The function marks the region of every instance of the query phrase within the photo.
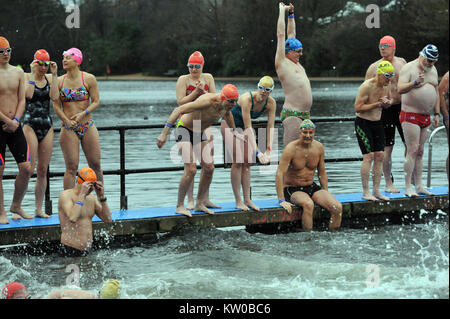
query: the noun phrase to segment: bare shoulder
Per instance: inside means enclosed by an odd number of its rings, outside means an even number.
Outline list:
[[[324,152],[324,147],[322,143],[316,140],[313,141],[313,146],[321,152]]]
[[[93,74],[83,71],[82,72],[85,80],[90,81],[96,82],[96,78]]]
[[[214,78],[212,74],[208,73],[203,73],[203,76],[208,80],[214,80]]]
[[[273,109],[271,108],[276,108],[276,101],[273,97],[269,96],[268,98],[268,102],[267,104],[268,108]]]

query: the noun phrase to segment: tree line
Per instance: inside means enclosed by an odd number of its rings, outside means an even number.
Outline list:
[[[275,75],[274,60],[277,42],[276,31],[279,0],[77,0],[73,1],[43,0],[38,1],[20,0],[2,0],[0,15],[0,34],[8,39],[13,49],[11,64],[21,64],[28,71],[34,52],[41,48],[46,49],[61,68],[62,52],[71,47],[79,47],[84,55],[82,69],[97,75],[105,75],[108,65],[112,75],[144,72],[148,75],[162,75],[173,69],[175,74],[185,74],[187,59],[192,52],[198,50],[205,56],[205,71],[218,76],[259,76],[263,74]],[[448,70],[449,16],[447,0],[357,0],[353,1],[335,0],[294,0],[297,38],[303,42],[304,54],[301,60],[309,76],[364,76],[368,65],[379,58],[378,43],[382,36],[389,34],[398,40],[396,55],[410,61],[416,58],[420,50],[430,42],[439,48],[440,58],[436,66],[441,76]],[[364,10],[370,3],[380,7],[380,28],[368,28],[365,22],[371,13]],[[69,2],[75,4],[79,10],[79,27],[68,27],[75,11],[65,11]]]

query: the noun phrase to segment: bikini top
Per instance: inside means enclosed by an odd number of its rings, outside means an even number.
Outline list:
[[[72,102],[89,100],[89,93],[87,89],[85,87],[83,72],[81,72],[82,82],[82,86],[79,88],[75,89],[63,88],[64,81],[66,77],[66,75],[64,75],[60,88],[60,95],[62,99],[63,102]]]
[[[194,91],[196,87],[192,85],[189,85],[186,90],[186,96],[190,94]],[[209,88],[207,84],[205,84],[204,89],[204,91],[208,91],[209,93]],[[204,94],[203,91],[200,95]]]

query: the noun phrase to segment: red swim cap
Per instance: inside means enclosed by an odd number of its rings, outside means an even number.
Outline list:
[[[380,45],[384,44],[393,45],[394,48],[396,46],[396,42],[394,38],[391,36],[387,35],[385,36],[384,37],[380,39],[380,43],[379,43]]]
[[[46,50],[42,49],[36,51],[34,55],[34,60],[41,61],[50,61],[50,57],[48,52]]]
[[[202,52],[196,51],[189,57],[188,62],[188,64],[199,64],[204,65],[204,58],[201,53]]]
[[[93,182],[97,181],[97,177],[95,173],[91,168],[87,167],[83,167],[77,174],[77,182],[78,184],[82,184],[85,182]]]
[[[5,37],[1,37],[0,35],[0,48],[9,48],[10,46],[9,42],[8,41]]]
[[[11,282],[7,284],[6,284],[2,291],[2,299],[11,299],[16,292],[21,289],[25,289],[26,287],[22,284],[18,282]]]
[[[238,89],[233,85],[231,84],[226,84],[223,88],[220,95],[221,100],[236,99],[240,98],[239,97]]]

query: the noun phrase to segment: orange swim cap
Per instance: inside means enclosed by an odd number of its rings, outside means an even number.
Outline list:
[[[204,58],[200,51],[194,51],[196,52],[192,53],[188,60],[188,64],[199,64],[204,65]]]
[[[97,177],[95,173],[91,168],[87,167],[83,167],[82,169],[78,171],[77,176],[77,182],[78,184],[82,184],[85,182],[93,182],[97,181]]]
[[[388,44],[388,45],[392,45],[394,47],[396,46],[396,42],[394,38],[391,36],[388,35],[384,36],[384,37],[380,39],[380,41],[379,45]]]
[[[17,291],[21,289],[25,289],[26,287],[22,284],[18,282],[11,282],[7,284],[6,284],[3,289],[2,292],[2,299],[11,299]]]
[[[239,97],[238,89],[233,85],[231,84],[226,84],[223,88],[220,95],[221,100],[236,99],[240,98]]]
[[[36,51],[34,55],[34,60],[41,61],[50,61],[50,57],[48,52],[47,51],[43,49],[40,49]]]
[[[10,46],[10,45],[7,39],[5,38],[0,36],[0,48],[9,48]]]

